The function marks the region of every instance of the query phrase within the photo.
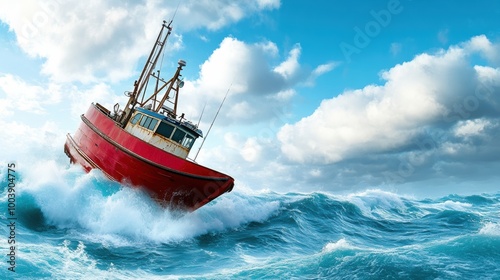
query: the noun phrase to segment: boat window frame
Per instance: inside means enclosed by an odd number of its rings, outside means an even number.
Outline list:
[[[141,119],[143,115],[142,113],[136,113],[132,119],[131,118],[130,122],[132,125],[136,125]]]
[[[157,125],[159,120],[155,118],[152,118],[152,120],[147,128],[152,131],[154,131],[156,126]]]
[[[142,126],[147,129],[148,129],[148,128],[150,125],[153,119],[154,118],[152,118],[149,116],[148,115],[143,125],[140,126]]]
[[[196,137],[189,133],[186,133],[186,134],[181,142],[181,145],[188,149],[191,149],[196,139]],[[189,140],[191,141],[188,141]]]
[[[155,118],[145,114],[143,114],[143,116],[138,123],[138,125],[145,129],[155,132],[156,125],[157,125],[159,120]],[[137,125],[137,122],[136,123]]]
[[[159,126],[158,127],[154,132],[166,138],[171,139],[171,137],[176,128],[177,127],[173,125],[168,122],[164,121],[161,121]],[[168,136],[158,131],[162,125],[163,124],[171,129],[170,134]]]
[[[163,120],[162,119],[154,132],[160,136],[179,144],[184,148],[191,149],[195,142],[198,137],[189,132],[182,128],[170,122]],[[164,132],[168,132],[169,129],[169,135],[164,134]],[[166,131],[163,130],[166,129]]]
[[[144,125],[147,120],[148,116],[146,114],[145,117],[141,118],[141,119],[139,123],[140,126],[143,127],[144,127]]]
[[[181,144],[187,134],[187,132],[177,127],[176,127],[172,135],[171,136],[171,140],[177,143]],[[179,137],[174,138],[179,130],[180,133],[182,133],[182,137]],[[179,136],[179,134],[177,135]]]

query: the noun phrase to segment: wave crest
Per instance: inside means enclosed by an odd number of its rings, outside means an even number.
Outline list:
[[[500,236],[500,224],[498,223],[488,222],[483,225],[483,227],[479,230],[479,234],[481,235],[492,236]]]
[[[163,208],[150,199],[148,195],[135,188],[122,187],[119,183],[107,180],[100,171],[94,170],[88,174],[84,174],[80,169],[60,167],[52,161],[41,165],[34,166],[22,183],[22,195],[29,197],[35,203],[32,207],[39,208],[42,213],[46,223],[61,228],[82,228],[87,236],[88,232],[102,236],[116,235],[143,241],[168,242],[185,240],[208,233],[219,232],[239,227],[250,222],[265,220],[279,209],[280,202],[267,199],[262,196],[241,195],[236,191],[225,195],[195,212],[180,215]]]

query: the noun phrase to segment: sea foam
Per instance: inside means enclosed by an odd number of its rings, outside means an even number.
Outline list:
[[[265,199],[260,196],[243,195],[235,191],[224,195],[207,205],[191,213],[179,214],[163,208],[150,199],[145,193],[135,188],[125,187],[116,182],[106,179],[100,171],[94,170],[87,175],[80,168],[61,166],[51,161],[34,166],[24,179],[22,185],[23,193],[32,197],[43,214],[46,223],[62,228],[80,228],[99,235],[114,235],[144,241],[166,242],[186,240],[203,234],[222,232],[229,229],[233,229],[254,221],[261,221],[265,220],[279,209],[279,202]]]
[[[500,236],[500,224],[498,223],[486,222],[483,226],[479,231],[480,236],[481,235],[492,236]]]

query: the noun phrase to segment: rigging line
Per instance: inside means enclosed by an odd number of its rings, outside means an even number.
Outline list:
[[[196,155],[193,160],[195,161],[204,143],[208,137],[208,136],[215,121],[227,97],[232,85],[232,83],[231,83],[220,105],[212,122],[208,130],[206,135],[203,140],[198,150]]]
[[[162,54],[162,58],[160,62],[160,66],[158,70],[161,71],[162,69],[162,67],[164,59],[165,51],[163,51]],[[158,76],[158,80],[160,78],[159,74]]]

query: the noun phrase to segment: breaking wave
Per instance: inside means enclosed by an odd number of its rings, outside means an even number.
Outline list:
[[[181,214],[160,207],[139,190],[126,187],[108,180],[98,170],[87,174],[79,168],[48,161],[36,164],[18,178],[17,208],[18,222],[16,235],[19,241],[17,275],[24,279],[37,278],[82,278],[89,277],[126,279],[185,278],[218,279],[241,278],[397,278],[442,279],[482,277],[494,278],[500,275],[500,194],[478,194],[470,196],[451,195],[437,199],[421,199],[375,189],[344,195],[325,193],[285,193],[241,191],[237,188],[194,212]],[[2,190],[0,207],[7,209],[6,190]],[[2,237],[7,236],[6,226],[2,226],[0,233]]]

